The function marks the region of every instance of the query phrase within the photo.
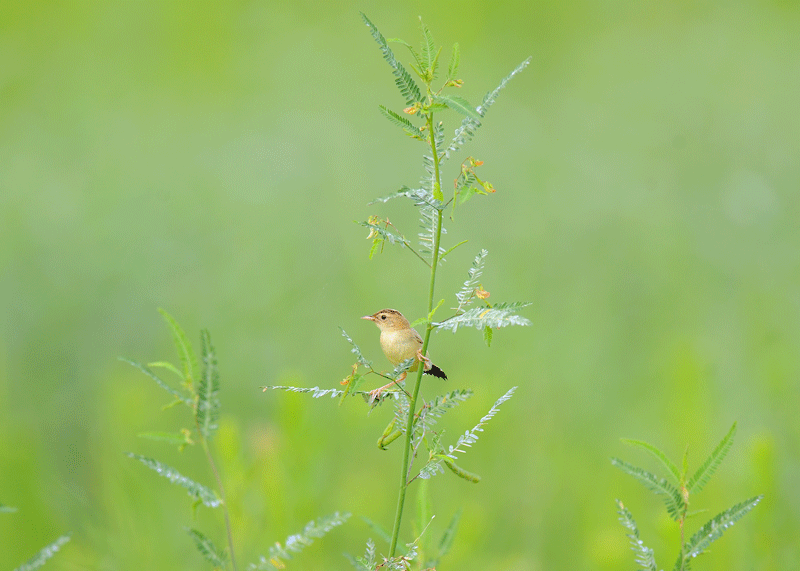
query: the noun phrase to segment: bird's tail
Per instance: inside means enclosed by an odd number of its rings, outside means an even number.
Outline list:
[[[424,371],[424,373],[446,380],[448,376],[437,366],[432,364],[430,368]]]

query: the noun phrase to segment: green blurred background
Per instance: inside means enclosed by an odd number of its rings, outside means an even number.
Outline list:
[[[463,95],[475,104],[525,57],[533,56],[531,66],[507,86],[466,152],[487,162],[480,170],[499,192],[471,201],[448,226],[447,244],[469,239],[444,265],[437,295],[449,304],[479,248],[491,251],[483,282],[494,300],[531,300],[532,327],[500,330],[488,350],[476,330],[434,336],[431,352],[450,378],[445,387],[474,387],[476,395],[443,423],[452,438],[475,423],[510,386],[520,386],[461,464],[484,477],[477,487],[447,474],[430,481],[436,536],[459,506],[465,510],[454,548],[440,569],[632,569],[633,557],[615,512],[614,497],[625,500],[662,567],[672,567],[678,535],[659,500],[608,463],[615,455],[657,471],[650,459],[620,443],[620,436],[648,440],[679,460],[686,446],[696,467],[736,420],[740,428],[727,462],[691,507],[708,509],[705,518],[760,492],[765,501],[724,536],[698,569],[798,569],[800,494],[800,292],[800,114],[800,8],[790,0],[670,2],[643,1],[373,3],[369,2],[2,2],[0,16],[0,502],[20,509],[0,516],[0,568],[13,569],[63,532],[73,538],[47,569],[205,569],[183,526],[195,526],[224,546],[220,512],[201,508],[194,517],[186,494],[123,454],[128,451],[151,455],[209,486],[213,480],[197,449],[182,452],[135,436],[142,431],[179,429],[190,424],[182,409],[161,410],[169,396],[116,357],[145,361],[176,360],[169,333],[155,308],[166,308],[196,340],[201,326],[210,328],[221,362],[223,415],[216,445],[231,508],[241,567],[313,518],[342,509],[391,527],[401,446],[380,452],[374,444],[392,413],[385,407],[368,416],[363,404],[260,391],[266,384],[337,387],[354,360],[337,327],[343,326],[377,364],[386,367],[373,326],[357,318],[389,305],[416,319],[425,313],[426,268],[407,252],[393,247],[369,262],[366,230],[352,223],[373,214],[387,216],[409,236],[416,234],[416,215],[407,200],[369,207],[368,201],[419,179],[421,148],[380,116],[376,106],[404,107],[388,67],[357,13],[364,10],[385,35],[418,43],[417,15],[422,15],[440,45],[461,44]],[[372,531],[357,516],[289,563],[292,569],[348,569],[341,552],[360,553]],[[428,399],[444,389],[433,377],[422,388]],[[444,174],[445,183],[456,176],[457,158]],[[459,117],[442,114],[450,134]]]

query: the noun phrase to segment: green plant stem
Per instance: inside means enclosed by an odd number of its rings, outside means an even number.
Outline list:
[[[390,545],[389,559],[395,556],[404,506],[406,492],[408,485],[408,472],[412,446],[413,432],[413,427],[416,409],[416,404],[421,384],[424,366],[419,366],[414,387],[409,403],[408,417],[406,422],[405,439],[400,485],[396,513]],[[435,290],[436,272],[438,266],[443,214],[441,209],[437,209],[437,215],[434,242],[432,250],[432,258],[428,297],[428,315],[432,311]],[[440,182],[439,160],[433,127],[433,113],[427,116],[428,130],[430,137],[435,172],[434,189],[441,191]],[[431,333],[433,329],[432,324],[428,323],[423,342],[422,355],[426,355]]]
[[[230,555],[231,564],[233,571],[237,571],[232,534],[232,532],[225,493],[221,478],[217,469],[209,448],[206,439],[201,437],[202,445],[214,476],[216,480],[222,501],[222,506],[227,535],[228,546]]]

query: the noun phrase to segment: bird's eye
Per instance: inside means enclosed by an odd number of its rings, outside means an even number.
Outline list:
[[[382,320],[386,320],[387,316],[384,314],[382,314],[381,317]]]

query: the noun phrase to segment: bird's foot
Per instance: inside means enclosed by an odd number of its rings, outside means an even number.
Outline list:
[[[426,371],[430,370],[432,366],[431,359],[426,356],[422,355],[421,351],[422,350],[418,349],[416,355],[418,360],[423,363],[423,370]]]
[[[369,403],[373,402],[380,399],[382,392],[394,386],[400,386],[399,383],[403,381],[407,375],[405,371],[399,378],[381,387],[369,391]]]

